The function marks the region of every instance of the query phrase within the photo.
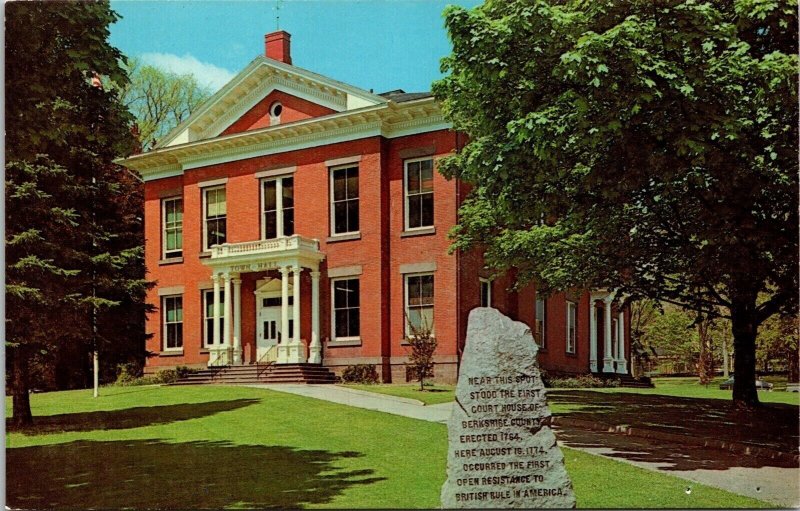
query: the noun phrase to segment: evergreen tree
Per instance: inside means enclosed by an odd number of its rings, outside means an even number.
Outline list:
[[[85,371],[91,350],[143,354],[143,325],[145,282],[142,252],[141,215],[142,203],[141,184],[112,162],[115,158],[129,154],[136,143],[131,133],[132,117],[120,103],[117,90],[127,82],[120,51],[108,44],[109,25],[118,19],[107,2],[17,2],[6,5],[6,130],[7,356],[15,424],[23,425],[31,421],[28,393],[32,375],[51,374],[59,354],[72,360],[66,373]],[[100,77],[116,87],[102,87]]]

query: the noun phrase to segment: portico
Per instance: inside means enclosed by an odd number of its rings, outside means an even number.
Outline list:
[[[625,343],[626,333],[624,314],[621,307],[617,307],[616,318],[613,309],[615,292],[606,290],[598,290],[590,293],[589,321],[590,341],[590,371],[594,373],[598,372],[607,373],[627,374],[628,370],[627,364]],[[602,359],[598,359],[599,343],[597,311],[602,310],[603,350]],[[596,306],[599,301],[601,306],[599,310]]]
[[[295,235],[274,239],[237,243],[226,243],[211,247],[211,255],[202,262],[211,268],[213,285],[212,334],[213,343],[209,347],[209,366],[241,365],[243,361],[242,336],[241,286],[243,273],[277,270],[280,274],[279,288],[271,281],[279,279],[267,279],[261,288],[262,294],[269,287],[275,288],[275,300],[280,308],[279,323],[267,327],[268,332],[258,331],[275,342],[265,346],[259,353],[258,362],[274,362],[279,364],[304,363],[322,364],[322,348],[319,327],[319,265],[325,255],[320,251],[318,240]],[[304,270],[309,270],[311,281],[311,338],[308,344],[301,337],[301,275]],[[220,296],[224,290],[224,299]]]

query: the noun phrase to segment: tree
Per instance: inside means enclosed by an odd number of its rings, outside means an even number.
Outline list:
[[[791,383],[798,383],[798,360],[800,353],[798,346],[799,335],[797,317],[785,316],[773,316],[765,322],[759,332],[757,343],[757,359],[766,372],[771,361],[777,361],[786,367],[788,380]]]
[[[651,300],[644,299],[635,301],[629,304],[631,320],[631,327],[630,336],[631,344],[630,348],[634,362],[631,367],[632,374],[635,376],[640,376],[643,367],[650,365],[651,359],[652,349],[646,341],[645,337],[646,329],[652,324],[656,317],[658,310],[658,305]]]
[[[120,52],[108,44],[109,26],[118,18],[106,2],[15,2],[6,7],[6,187],[7,301],[6,348],[15,425],[25,425],[32,421],[28,397],[31,378],[51,370],[64,347],[76,346],[76,371],[85,370],[90,352],[125,352],[128,347],[144,344],[143,322],[139,316],[147,311],[143,301],[146,289],[141,244],[141,184],[111,161],[130,153],[135,143],[130,131],[134,120],[120,102],[115,87],[99,87],[98,77],[120,87],[126,80]]]
[[[130,58],[126,65],[130,80],[121,90],[122,103],[133,113],[137,120],[139,142],[144,150],[152,149],[156,142],[189,116],[196,107],[212,95],[208,89],[200,86],[194,76],[190,74],[181,75],[165,71],[153,66],[144,64],[138,60]]]
[[[433,325],[428,323],[423,316],[419,323],[411,321],[407,318],[406,321],[411,333],[406,339],[411,348],[408,365],[414,378],[420,383],[420,391],[424,391],[424,383],[426,378],[433,377],[434,359],[434,355],[438,344],[433,332]]]
[[[796,312],[798,280],[797,69],[796,4],[788,0],[709,2],[671,0],[599,1],[491,0],[472,10],[449,6],[444,19],[454,50],[441,64],[445,77],[434,84],[434,92],[454,128],[469,135],[469,142],[459,153],[439,163],[442,174],[472,183],[472,192],[461,208],[454,249],[486,245],[486,262],[497,268],[516,267],[520,284],[533,279],[545,293],[574,287],[618,289],[634,298],[646,297],[672,303],[711,317],[721,314],[731,319],[735,352],[734,404],[748,408],[759,404],[755,388],[755,342],[758,326],[777,312]],[[758,304],[759,293],[770,295]]]

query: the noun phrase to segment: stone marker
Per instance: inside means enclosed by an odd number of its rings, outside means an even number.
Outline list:
[[[447,480],[440,491],[442,508],[574,508],[576,503],[571,481],[564,467],[563,457],[549,424],[550,415],[536,357],[538,349],[527,325],[514,321],[492,308],[477,308],[470,312],[465,350],[462,358],[454,408],[448,424],[449,442]]]

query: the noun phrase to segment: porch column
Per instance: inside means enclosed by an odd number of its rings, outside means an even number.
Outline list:
[[[223,343],[225,351],[227,354],[224,360],[226,366],[231,364],[232,330],[232,303],[231,296],[232,298],[231,274],[227,270],[224,274],[224,316],[223,320],[224,324],[223,333]]]
[[[238,365],[242,363],[241,332],[241,280],[237,274],[236,277],[232,280],[233,286],[233,363]]]
[[[594,373],[598,371],[597,358],[597,329],[595,300],[593,296],[590,294],[589,313],[590,339],[590,344],[589,348],[590,354],[590,371]]]
[[[221,308],[219,306],[221,301],[220,284],[220,275],[216,273],[212,274],[213,290],[213,308],[212,312],[213,316],[212,335],[213,344],[215,348],[219,346],[221,334],[219,327],[219,321],[221,312]]]
[[[620,311],[618,315],[618,331],[617,335],[618,341],[617,373],[622,374],[627,374],[627,361],[625,355],[625,333],[624,312]]]
[[[604,309],[604,347],[603,372],[608,373],[614,372],[614,360],[612,350],[612,330],[611,311],[612,297],[610,294],[603,299]]]
[[[312,287],[312,299],[311,322],[311,337],[310,346],[309,363],[318,364],[322,364],[322,348],[319,335],[319,280],[321,275],[319,271],[310,272]]]
[[[300,320],[301,298],[300,300],[301,276],[302,267],[297,266],[292,266],[293,278],[293,338],[291,341],[289,360],[290,363],[305,363],[307,359],[306,352],[306,346],[302,343],[300,333],[301,327]]]
[[[289,274],[289,267],[284,266],[279,269],[281,276],[281,299],[281,332],[278,349],[278,363],[288,363],[288,341],[287,339],[289,326],[288,309],[288,302],[289,296],[288,292]]]

